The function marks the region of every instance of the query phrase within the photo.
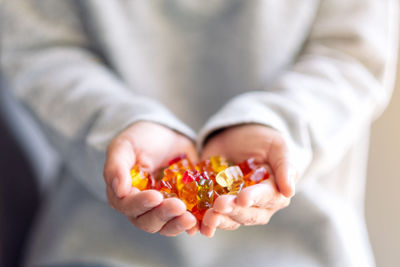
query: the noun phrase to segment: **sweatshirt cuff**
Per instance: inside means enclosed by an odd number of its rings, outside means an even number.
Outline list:
[[[147,121],[159,124],[169,128],[185,136],[194,141],[196,137],[195,132],[178,119],[176,116],[165,107],[155,100],[146,97],[136,96],[132,100],[119,102],[118,104],[110,105],[102,110],[100,115],[88,136],[88,144],[98,150],[105,150],[108,144],[114,137],[134,123],[141,121]]]
[[[160,124],[165,126],[186,136],[192,140],[195,140],[195,135],[193,131],[179,120],[169,111],[158,102],[148,98],[139,96],[135,96],[134,98],[122,101],[120,98],[118,102],[112,101],[102,108],[97,115],[97,118],[90,129],[85,142],[87,146],[84,153],[75,157],[72,164],[76,168],[70,168],[74,170],[80,170],[80,173],[76,173],[75,176],[80,176],[86,178],[81,180],[89,191],[103,201],[107,202],[106,193],[106,186],[103,180],[98,178],[102,176],[106,156],[105,152],[110,141],[121,132],[134,123],[140,121],[148,121]],[[79,166],[84,162],[85,166]]]
[[[295,129],[295,125],[286,119],[282,114],[284,111],[280,105],[275,104],[280,101],[271,95],[270,100],[270,106],[262,101],[258,101],[259,99],[258,95],[268,94],[265,92],[251,92],[239,96],[233,99],[207,121],[204,127],[200,130],[197,141],[197,147],[200,152],[203,148],[208,137],[217,131],[226,128],[243,124],[260,124],[274,129],[281,133],[286,143],[289,154],[289,162],[295,166],[301,175],[305,172],[311,161],[312,154],[308,144],[304,145],[304,142],[298,142],[298,140],[305,141],[300,132]]]

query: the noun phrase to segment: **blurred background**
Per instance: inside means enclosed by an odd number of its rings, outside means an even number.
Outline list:
[[[400,266],[400,161],[400,71],[398,71],[397,82],[392,99],[388,107],[384,113],[373,125],[371,137],[366,197],[366,215],[369,232],[378,267],[392,267]]]

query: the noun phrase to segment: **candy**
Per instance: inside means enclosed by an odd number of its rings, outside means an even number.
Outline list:
[[[223,158],[219,156],[213,156],[215,157],[211,157],[210,160],[211,166],[214,172],[218,173],[226,169],[229,165],[227,161]]]
[[[149,175],[148,176],[148,181],[146,190],[147,189],[151,189],[155,188],[156,184],[156,180],[153,176]]]
[[[214,198],[216,198],[221,195],[229,193],[229,190],[225,187],[224,187],[217,183],[215,183],[214,186]]]
[[[174,181],[172,182],[175,186],[177,191],[181,191],[184,185],[182,181],[183,176],[187,169],[188,170],[194,170],[195,168],[192,162],[188,159],[187,159],[185,155],[183,155],[176,158],[171,161],[173,164],[169,166],[166,172],[167,172],[169,177],[173,177]]]
[[[168,167],[170,169],[176,171],[184,171],[188,169],[193,170],[195,169],[195,167],[191,161],[187,158],[185,157],[178,161],[177,161]],[[171,161],[174,162],[175,160]]]
[[[254,158],[250,158],[238,164],[243,173],[243,175],[246,175],[252,171],[258,168],[259,167],[255,164],[255,160]]]
[[[253,170],[246,175],[244,177],[245,182],[246,186],[250,186],[260,182],[260,181],[265,180],[269,178],[270,174],[265,167],[264,168],[263,166]]]
[[[198,172],[203,174],[207,176],[208,178],[213,180],[214,182],[215,180],[215,175],[216,175],[212,167],[210,160],[202,160],[204,161],[200,161],[195,167],[195,168]]]
[[[166,166],[165,168],[161,168],[157,173],[155,179],[156,181],[160,180],[164,177],[164,173],[167,168]]]
[[[144,172],[145,171],[140,170],[138,166],[134,166],[134,168],[132,168],[130,173],[131,175],[132,183],[131,181],[132,186],[138,188],[139,190],[143,190],[147,189],[148,181],[148,173]]]
[[[241,191],[245,184],[245,181],[242,179],[237,179],[239,180],[235,180],[232,184],[229,190],[229,194],[232,195],[236,195]]]
[[[235,181],[243,178],[243,174],[241,170],[238,166],[231,166],[218,173],[216,177],[216,182],[223,187],[227,187],[230,190],[233,183]]]
[[[189,170],[185,172],[182,179],[183,184],[185,184],[194,181],[198,182],[199,179],[203,177],[198,171],[193,171]]]
[[[175,192],[176,190],[176,184],[177,182],[176,173],[174,172],[170,169],[165,169],[164,172],[164,176],[161,181],[167,182],[167,183],[171,189],[171,192]]]
[[[194,206],[191,212],[192,212],[192,213],[199,222],[201,222],[207,209],[204,209],[200,210],[196,207],[198,206]]]
[[[168,162],[168,164],[169,166],[174,164],[185,158],[186,158],[186,154],[182,154],[180,155],[179,155]]]
[[[227,160],[219,156],[215,156],[202,161],[195,165],[185,155],[181,155],[169,161],[169,166],[158,172],[156,178],[144,171],[137,164],[131,169],[132,185],[140,190],[153,189],[157,190],[162,193],[164,198],[177,197],[181,199],[185,204],[187,209],[196,217],[198,221],[201,221],[207,209],[212,207],[215,199],[220,196],[225,194],[236,195],[244,188],[255,184],[269,178],[270,174],[266,168],[262,166],[258,166],[253,158],[250,158],[237,165],[230,165]]]
[[[197,182],[193,180],[194,181],[189,182],[185,184],[180,192],[179,198],[186,204],[187,210],[191,211],[196,204],[197,206],[197,195],[198,187]]]
[[[176,196],[176,194],[173,187],[169,182],[164,180],[161,180],[157,182],[156,185],[155,189],[156,189],[162,193],[165,198],[174,197]]]
[[[199,210],[201,210],[206,209],[211,207],[213,203],[213,181],[209,179],[200,179],[198,183],[197,199],[198,201],[197,206]]]

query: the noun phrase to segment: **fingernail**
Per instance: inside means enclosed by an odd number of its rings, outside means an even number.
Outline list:
[[[119,197],[120,197],[118,193],[118,187],[119,183],[118,178],[114,178],[112,182],[112,188],[115,194]]]

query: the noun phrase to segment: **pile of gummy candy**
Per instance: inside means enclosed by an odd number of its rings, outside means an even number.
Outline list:
[[[266,168],[255,164],[254,158],[250,158],[237,165],[232,165],[224,158],[220,156],[215,156],[202,161],[195,165],[184,155],[180,155],[169,162],[169,166],[162,171],[159,179],[154,178],[152,175],[144,171],[136,164],[131,170],[132,186],[140,190],[153,189],[160,191],[165,198],[176,197],[180,199],[186,204],[187,210],[191,212],[200,222],[206,210],[213,206],[214,200],[219,196],[225,194],[236,195],[244,188],[255,184],[269,178],[270,174]]]

